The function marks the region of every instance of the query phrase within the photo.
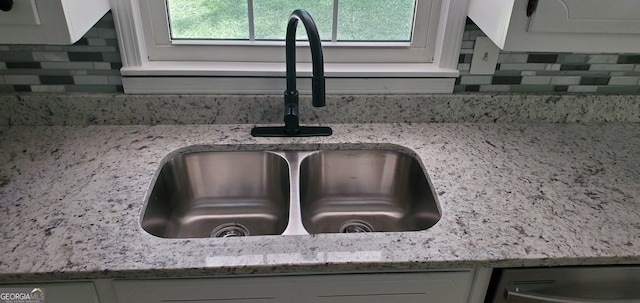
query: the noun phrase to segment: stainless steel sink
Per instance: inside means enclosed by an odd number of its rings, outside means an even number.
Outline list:
[[[193,152],[176,156],[163,165],[151,189],[141,220],[142,229],[153,235],[166,238],[190,238],[268,235],[293,235],[323,233],[380,232],[415,231],[427,229],[437,223],[441,216],[439,208],[426,174],[418,161],[408,154],[394,150],[372,149],[355,150],[289,151]]]
[[[300,195],[302,222],[307,231],[311,233],[360,232],[382,231],[386,232],[397,231],[413,231],[427,229],[440,220],[440,213],[425,174],[417,160],[405,154],[387,150],[330,150],[315,153],[304,159],[300,167]]]
[[[156,236],[170,238],[226,237],[232,236],[271,235],[281,234],[286,229],[289,210],[290,192],[289,168],[284,158],[269,152],[198,152],[181,155],[172,159],[163,166],[151,191],[142,220],[143,229]]]

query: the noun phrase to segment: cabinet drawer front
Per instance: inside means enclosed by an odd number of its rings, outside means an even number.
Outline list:
[[[640,33],[640,6],[637,1],[633,0],[546,0],[539,1],[535,13],[532,17],[529,27],[529,32],[564,33],[612,33],[635,34]]]

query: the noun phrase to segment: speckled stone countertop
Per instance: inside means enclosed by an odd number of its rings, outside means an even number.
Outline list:
[[[0,126],[0,281],[59,279],[222,275],[457,268],[605,264],[640,264],[640,123],[594,123],[580,124],[534,123],[440,123],[372,123],[368,124],[332,124],[334,135],[330,137],[302,138],[251,138],[251,124],[179,125]],[[339,147],[407,148],[415,153],[427,172],[437,193],[443,217],[436,225],[425,231],[400,233],[324,234],[310,236],[264,236],[220,239],[163,239],[149,235],[140,227],[139,220],[146,196],[158,169],[169,155],[180,149],[215,150],[256,149],[330,149]]]

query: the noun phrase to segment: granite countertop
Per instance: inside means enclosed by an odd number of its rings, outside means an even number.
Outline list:
[[[251,124],[177,125],[0,126],[0,281],[59,279],[223,275],[388,270],[452,269],[462,268],[608,264],[640,264],[640,123],[528,123],[373,123],[369,124],[332,124],[334,135],[330,137],[302,138],[251,138]],[[407,148],[415,152],[433,183],[443,215],[441,221],[426,231],[398,233],[332,234],[204,239],[163,239],[148,234],[140,228],[139,220],[146,196],[157,170],[169,154],[184,148],[220,150],[259,149],[335,148],[338,143],[352,147]]]

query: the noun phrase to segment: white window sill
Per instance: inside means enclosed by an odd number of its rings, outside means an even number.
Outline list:
[[[285,88],[285,63],[201,62],[149,62],[141,66],[122,67],[124,90],[129,93],[159,94],[164,93],[197,94],[211,93],[234,94],[281,94]],[[458,70],[438,67],[434,64],[347,64],[325,63],[325,70],[327,94],[407,94],[430,93],[452,93],[455,78],[460,74]],[[300,62],[297,66],[300,93],[310,93],[310,82],[307,78],[311,76],[311,64]]]
[[[175,59],[153,57],[147,46],[154,45],[153,52],[163,49],[162,45],[156,45],[155,36],[144,35],[144,24],[138,0],[111,0],[123,59],[122,77],[125,93],[164,94],[282,94],[285,86],[285,63],[271,63],[272,59],[264,60],[260,58],[246,57],[257,62],[228,62],[244,59],[220,60],[218,62],[200,57],[207,49],[184,58],[197,61],[166,61]],[[397,94],[452,93],[456,78],[459,74],[457,67],[469,0],[442,0],[437,10],[439,18],[431,18],[429,28],[438,28],[433,37],[434,49],[433,54],[420,53],[418,58],[393,57],[389,60],[377,61],[385,63],[349,63],[352,62],[372,62],[369,56],[361,56],[357,53],[358,58],[340,57],[343,63],[325,63],[326,88],[328,94]],[[310,64],[298,63],[299,90],[304,94],[308,93],[310,85],[309,77],[311,72]],[[395,61],[414,62],[425,62],[429,61],[434,63],[391,63]],[[305,57],[300,55],[300,62],[305,62]],[[280,58],[284,59],[283,51]]]
[[[148,62],[141,66],[135,66],[123,67],[121,71],[123,76],[200,76],[247,77],[285,77],[285,63],[243,62],[191,62],[169,61],[157,61],[155,62]],[[379,63],[375,64],[353,63],[324,63],[325,77],[355,77],[359,78],[374,77],[437,77],[442,78],[459,76],[459,71],[455,69],[443,68],[427,63]],[[296,67],[299,76],[311,76],[311,63],[297,63]]]

